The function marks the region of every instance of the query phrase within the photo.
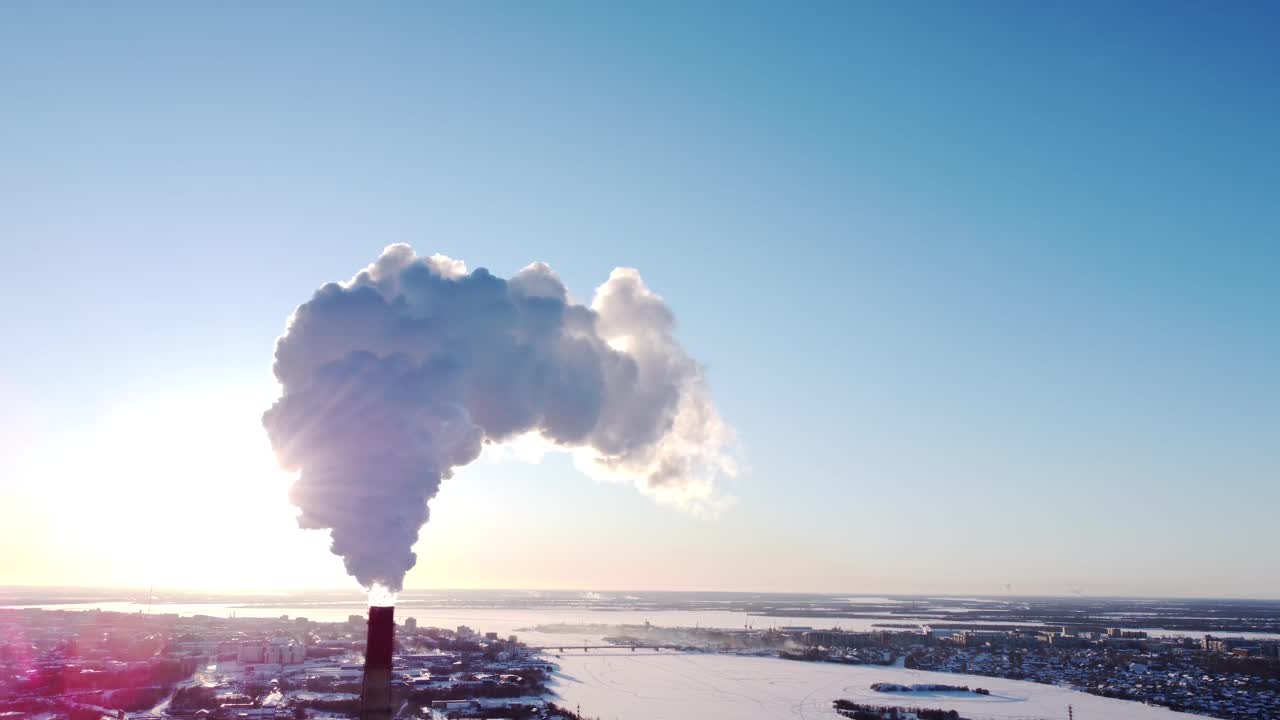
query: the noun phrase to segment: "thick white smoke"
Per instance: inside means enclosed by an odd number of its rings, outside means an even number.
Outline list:
[[[631,481],[655,499],[698,513],[721,505],[717,481],[735,474],[733,434],[712,405],[701,368],[674,339],[674,315],[633,269],[617,269],[599,289],[589,307],[573,303],[558,276],[544,263],[531,264],[508,281],[444,256],[418,257],[408,245],[393,245],[349,282],[327,284],[296,310],[276,346],[274,370],[283,392],[263,421],[282,466],[299,474],[290,492],[303,527],[330,529],[333,549],[360,584],[399,590],[416,557],[412,550],[441,480],[479,456],[483,443],[499,443],[530,434],[574,453],[579,466],[594,476]]]

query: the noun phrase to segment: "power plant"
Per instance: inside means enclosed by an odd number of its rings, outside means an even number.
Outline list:
[[[361,720],[393,720],[392,673],[394,598],[418,560],[414,550],[442,481],[479,458],[485,446],[533,432],[586,459],[592,475],[616,476],[659,500],[693,511],[720,506],[717,482],[737,474],[735,434],[716,411],[701,366],[676,339],[674,314],[634,268],[616,267],[588,304],[578,302],[546,263],[532,263],[506,279],[439,254],[420,256],[408,245],[396,244],[347,282],[328,282],[294,310],[275,344],[273,370],[281,394],[261,418],[280,465],[296,476],[288,494],[301,528],[328,530],[330,546],[359,585],[371,590],[360,708]],[[396,680],[396,688],[443,686],[488,697],[491,684],[506,685],[500,694],[544,688],[546,672],[535,662],[529,679],[511,671],[518,642],[501,643],[495,635],[478,639],[497,673],[431,673],[420,662],[402,658],[402,669],[421,673]]]
[[[371,606],[369,608],[364,673],[361,694],[361,720],[392,720],[391,680],[394,630],[394,606]]]

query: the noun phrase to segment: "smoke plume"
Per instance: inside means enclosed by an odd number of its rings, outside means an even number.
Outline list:
[[[333,550],[360,584],[398,590],[417,559],[412,550],[441,481],[478,457],[484,445],[532,436],[573,453],[579,467],[596,477],[626,480],[657,500],[694,512],[713,510],[724,502],[716,483],[735,474],[732,433],[712,404],[702,369],[674,339],[675,316],[633,269],[616,268],[588,306],[573,303],[559,277],[545,264],[534,262],[507,280],[443,256],[418,257],[408,245],[393,245],[349,282],[326,284],[294,312],[276,345],[274,371],[283,393],[262,419],[282,467],[298,473],[290,494],[303,528],[329,529]]]

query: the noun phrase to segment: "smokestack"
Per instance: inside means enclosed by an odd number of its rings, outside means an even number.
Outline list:
[[[391,720],[392,714],[390,682],[391,678],[394,623],[394,606],[370,606],[369,611],[364,673],[361,697],[361,720]]]

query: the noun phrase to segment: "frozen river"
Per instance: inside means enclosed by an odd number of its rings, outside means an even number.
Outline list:
[[[952,709],[973,720],[1067,720],[1069,705],[1079,720],[1173,720],[1192,716],[1128,701],[1109,699],[1048,685],[986,677],[907,670],[901,668],[811,663],[770,658],[726,655],[613,651],[565,654],[550,658],[561,666],[552,686],[560,696],[559,703],[571,709],[580,705],[583,715],[608,720],[704,720],[708,718],[767,720],[804,720],[841,717],[832,710],[832,701],[838,698],[875,704]],[[990,696],[965,693],[913,693],[895,696],[869,690],[875,681],[905,684],[938,683],[988,688]]]

